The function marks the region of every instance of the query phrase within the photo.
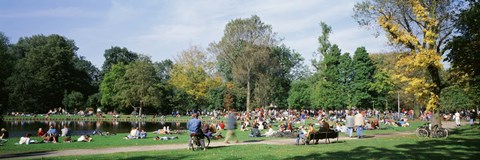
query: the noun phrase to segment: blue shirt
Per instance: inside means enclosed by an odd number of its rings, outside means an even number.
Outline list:
[[[53,129],[49,129],[47,132],[47,135],[51,135],[49,134],[54,135],[57,133],[57,132],[55,128],[51,128]]]
[[[191,133],[199,133],[200,130],[201,132],[201,121],[199,119],[195,118],[194,118],[190,120],[189,120],[187,124],[188,129],[190,132]]]

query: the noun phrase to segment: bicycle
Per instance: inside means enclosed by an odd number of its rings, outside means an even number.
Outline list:
[[[210,142],[210,137],[207,136],[202,134],[203,135],[191,134],[191,138],[192,146],[189,146],[189,149],[192,149],[194,151],[196,149],[201,150],[202,148],[201,144],[200,142],[202,138],[207,140],[206,141],[205,148],[202,149],[206,150],[209,146]]]
[[[439,126],[438,124],[431,126],[431,124],[427,123],[422,126],[421,126],[416,129],[416,133],[417,137],[422,138],[428,137],[435,138],[447,138],[448,136],[448,130]]]

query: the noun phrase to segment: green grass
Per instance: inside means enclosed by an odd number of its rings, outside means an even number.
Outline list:
[[[185,143],[186,139],[188,139],[188,134],[182,134],[166,135],[169,136],[177,136],[180,138],[177,140],[163,141],[153,141],[152,138],[157,135],[153,134],[150,131],[148,134],[149,138],[145,139],[131,140],[123,140],[123,137],[129,133],[120,133],[116,135],[112,136],[93,136],[94,141],[90,143],[59,143],[55,144],[49,143],[34,144],[26,146],[27,145],[14,145],[14,143],[18,142],[20,138],[10,138],[9,142],[5,143],[3,147],[0,147],[0,154],[19,153],[25,152],[53,150],[77,149],[94,148],[100,148],[117,147],[150,145],[167,144]],[[419,121],[411,122],[412,127],[391,127],[387,129],[377,130],[364,130],[365,135],[386,134],[411,130],[415,130],[417,126],[418,126],[424,123]],[[260,140],[271,139],[273,138],[262,137],[254,138],[248,137],[249,131],[243,131],[237,130],[237,136],[240,141],[253,140]],[[275,130],[278,130],[278,122],[277,124],[272,125]],[[33,137],[31,138],[36,140],[41,141],[41,138]],[[73,136],[72,139],[76,140],[79,136]],[[226,131],[223,131],[222,135],[226,136]],[[341,133],[340,136],[346,136],[346,134]],[[300,126],[300,124],[296,124],[295,127]],[[315,126],[317,130],[319,126]],[[264,129],[263,133],[267,131]],[[160,136],[166,136],[164,135],[158,135]]]
[[[359,140],[354,140],[337,143],[312,145],[306,146],[284,145],[243,145],[212,148],[207,151],[191,151],[185,150],[165,151],[132,152],[109,154],[78,156],[70,156],[45,159],[148,159],[244,159],[328,159],[409,159],[477,159],[480,155],[480,129],[477,127],[464,126],[454,130],[449,138],[445,139],[419,139],[413,135],[405,136],[378,138],[367,138]]]
[[[93,140],[92,142],[83,142],[61,143],[44,143],[25,145],[16,145],[20,138],[11,138],[5,143],[0,148],[0,155],[6,154],[21,153],[31,152],[46,151],[58,150],[79,149],[107,148],[116,147],[139,146],[151,145],[172,144],[186,144],[188,140],[188,134],[184,133],[180,134],[163,135],[153,134],[148,132],[148,138],[142,139],[138,139],[128,140],[122,139],[129,133],[121,133],[116,135],[108,136],[92,136]],[[239,141],[256,140],[263,140],[274,139],[269,137],[262,137],[252,138],[247,135],[251,133],[248,131],[243,132],[238,130],[237,135]],[[178,139],[172,140],[154,141],[152,138],[156,136],[178,136]],[[73,141],[74,140],[78,139],[79,136],[72,136]],[[36,137],[31,138],[40,141],[43,139]],[[226,136],[226,131],[222,131],[222,135]],[[212,142],[221,141],[224,139],[219,140],[212,140]],[[64,138],[60,137],[59,139],[61,140]]]
[[[9,141],[0,147],[0,155],[5,154],[47,151],[57,150],[78,149],[106,148],[113,147],[141,146],[148,145],[173,144],[182,144],[188,142],[188,135],[184,133],[185,134],[181,134],[167,135],[168,136],[177,136],[180,138],[176,140],[162,141],[153,141],[153,136],[158,136],[149,132],[148,134],[149,138],[144,139],[126,140],[122,139],[129,133],[121,133],[116,135],[110,136],[93,136],[93,141],[89,143],[85,142],[61,143],[45,143],[26,145],[15,145],[19,140],[19,138],[10,138]],[[401,131],[414,130],[414,126],[417,126],[424,123],[420,122],[411,122],[412,127],[394,127],[390,129],[382,130],[369,130],[365,131],[365,135],[384,134],[388,134]],[[243,131],[237,130],[237,136],[239,141],[256,140],[262,140],[275,139],[268,137],[259,137],[255,138],[249,137],[250,131]],[[36,140],[41,141],[41,138],[33,137],[31,138]],[[76,140],[79,136],[73,136],[72,139]],[[226,131],[222,131],[222,135],[226,136]],[[278,124],[274,126],[274,129],[278,129]],[[340,136],[346,136],[346,134],[340,134]],[[212,140],[212,142],[217,141],[222,141],[220,140]],[[296,126],[299,127],[298,123]],[[159,135],[160,136],[166,136],[164,135]],[[61,141],[63,138],[60,138]],[[263,133],[267,131],[263,131]]]

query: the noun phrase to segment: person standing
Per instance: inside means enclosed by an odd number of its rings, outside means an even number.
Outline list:
[[[226,143],[228,144],[230,139],[233,137],[235,138],[235,143],[238,143],[238,140],[235,134],[236,124],[235,112],[233,111],[231,111],[227,118],[227,125],[226,127],[228,131],[227,130],[227,135],[225,140],[225,144]]]
[[[475,110],[474,108],[470,114],[470,124],[471,126],[474,125],[475,122],[477,117],[477,112]]]
[[[204,151],[205,149],[206,151],[203,135],[201,128],[202,126],[201,122],[198,118],[198,114],[194,113],[192,115],[192,119],[189,120],[187,124],[188,129],[190,134],[189,139],[189,149],[193,148],[192,137],[192,136],[196,136],[200,142],[200,144]]]
[[[457,110],[456,112],[455,115],[455,119],[454,117],[457,126],[460,126],[460,117],[461,119],[460,114]]]
[[[350,138],[352,137],[354,124],[355,121],[351,111],[350,111],[347,113],[345,126],[347,127],[347,132]]]
[[[362,138],[362,134],[363,128],[365,124],[364,118],[361,112],[359,112],[355,115],[354,119],[354,123],[357,129],[357,134],[358,138]]]

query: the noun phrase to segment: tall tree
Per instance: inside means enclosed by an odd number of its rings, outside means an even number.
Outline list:
[[[2,112],[6,112],[8,107],[8,93],[5,87],[5,83],[6,79],[10,76],[13,71],[12,69],[15,63],[15,60],[13,56],[8,52],[10,47],[10,43],[8,37],[6,37],[1,31],[0,33],[0,111],[1,109],[0,114],[4,115],[2,113]]]
[[[291,87],[289,91],[289,96],[287,100],[290,107],[298,109],[310,107],[310,99],[309,84],[307,80],[296,80],[291,83]]]
[[[158,83],[158,79],[156,75],[155,69],[149,57],[140,56],[140,58],[126,66],[125,71],[125,75],[115,85],[119,89],[118,94],[121,103],[123,107],[133,107],[136,111],[137,107],[139,109],[138,114],[142,116],[142,111],[144,107],[158,107],[160,103],[160,91],[157,85]]]
[[[36,35],[31,37],[21,38],[14,47],[13,51],[15,55],[21,57],[16,64],[14,73],[7,80],[7,84],[10,94],[9,99],[10,105],[17,106],[19,111],[40,112],[45,112],[49,108],[62,106],[62,102],[65,91],[69,92],[75,90],[82,92],[82,86],[88,81],[78,81],[82,78],[79,70],[74,66],[77,48],[73,41],[59,35],[51,35],[47,36],[41,35]]]
[[[444,42],[450,39],[453,30],[452,23],[454,17],[454,13],[460,3],[457,1],[445,0],[441,1],[417,0],[396,1],[386,0],[365,0],[355,4],[354,10],[355,14],[354,17],[361,26],[373,26],[371,22],[377,22],[380,28],[384,30],[392,45],[399,47],[408,51],[397,63],[397,68],[404,71],[393,77],[409,84],[405,89],[406,92],[417,93],[416,96],[420,99],[425,99],[424,103],[430,111],[438,108],[440,92],[444,85],[440,76],[440,70],[442,70],[441,57],[445,51],[444,46]],[[416,70],[424,70],[425,74],[418,75],[410,73]]]
[[[476,97],[480,96],[480,28],[479,24],[480,20],[480,1],[469,1],[468,7],[461,12],[458,17],[455,23],[455,27],[458,33],[452,40],[448,45],[448,49],[451,49],[447,56],[447,60],[451,62],[452,68],[449,70],[456,84],[463,88],[468,93],[466,94],[476,95]],[[476,104],[480,103],[480,101],[478,98],[474,98]]]
[[[311,102],[316,107],[320,107],[324,109],[330,109],[339,108],[343,107],[344,100],[342,100],[345,96],[340,88],[342,87],[340,81],[341,78],[339,69],[341,57],[341,51],[336,44],[331,44],[328,39],[331,32],[331,27],[322,21],[320,24],[322,31],[322,35],[319,36],[318,40],[320,44],[319,48],[317,50],[320,55],[322,59],[317,61],[317,60],[312,61],[312,64],[316,67],[317,73],[313,76],[317,77],[312,87]],[[343,60],[346,60],[344,56]]]
[[[184,51],[179,54],[175,64],[171,73],[171,78],[169,84],[173,85],[177,89],[181,90],[185,92],[189,95],[193,97],[196,103],[196,109],[206,109],[206,100],[209,90],[216,87],[221,85],[221,81],[220,77],[214,76],[211,71],[214,67],[213,62],[208,60],[207,53],[203,51],[200,47],[196,46],[192,46],[192,47]],[[201,108],[199,107],[204,106]]]
[[[353,93],[352,99],[353,105],[357,106],[361,108],[369,108],[373,102],[372,101],[373,99],[372,94],[370,91],[370,87],[374,80],[375,67],[366,50],[364,47],[357,48],[353,57],[353,66],[354,72],[353,70],[354,75],[352,81],[352,89]]]
[[[102,74],[104,74],[108,73],[111,68],[113,64],[124,63],[122,64],[128,65],[129,63],[134,61],[138,59],[139,57],[137,53],[130,51],[126,48],[124,47],[122,48],[117,46],[113,47],[113,46],[109,49],[105,50],[104,56],[105,58],[105,60],[102,66]]]
[[[100,101],[101,105],[107,109],[108,110],[114,110],[120,107],[120,100],[116,98],[120,90],[118,85],[117,87],[115,84],[120,83],[120,81],[124,76],[126,71],[125,66],[122,62],[117,64],[113,64],[111,67],[110,71],[105,74],[100,84]]]
[[[217,54],[217,60],[221,66],[220,70],[227,78],[231,78],[242,87],[245,87],[246,99],[246,110],[250,112],[251,106],[251,102],[252,92],[255,88],[255,83],[257,79],[256,74],[258,71],[257,69],[268,61],[269,54],[271,53],[271,47],[277,43],[277,40],[271,26],[263,23],[258,16],[254,15],[249,18],[243,19],[235,19],[231,21],[226,25],[223,36],[218,43],[213,42],[210,46],[210,51]]]

